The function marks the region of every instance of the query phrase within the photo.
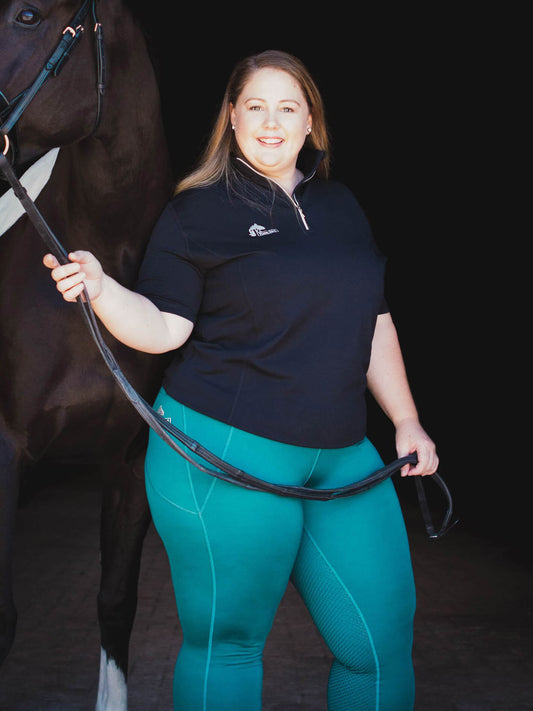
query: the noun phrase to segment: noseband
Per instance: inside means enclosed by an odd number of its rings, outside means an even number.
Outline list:
[[[30,103],[45,83],[52,77],[57,77],[71,53],[78,43],[84,31],[83,24],[90,12],[94,23],[94,30],[96,49],[97,77],[96,89],[97,93],[97,108],[93,133],[99,125],[101,118],[103,97],[105,92],[105,68],[103,30],[101,25],[96,16],[96,0],[84,0],[82,5],[62,32],[58,44],[43,65],[39,73],[31,84],[10,101],[0,89],[0,133],[4,134],[5,144],[2,154],[7,155],[10,146],[13,154],[16,143],[16,124]],[[7,137],[11,133],[11,141]]]

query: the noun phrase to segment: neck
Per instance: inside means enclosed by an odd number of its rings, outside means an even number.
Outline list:
[[[286,192],[291,195],[293,194],[296,187],[301,181],[303,179],[303,175],[300,170],[296,169],[290,178],[282,179],[272,179],[278,185]]]
[[[300,170],[295,168],[293,173],[291,176],[284,178],[275,178],[264,173],[245,159],[238,156],[237,159],[246,165],[257,174],[273,182],[281,188],[285,192],[291,196],[293,193],[296,187],[303,178],[303,174]]]

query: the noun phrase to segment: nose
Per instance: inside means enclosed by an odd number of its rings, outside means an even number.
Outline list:
[[[265,127],[269,128],[273,128],[278,126],[278,120],[277,113],[275,109],[266,109],[265,111],[263,124],[264,123]]]

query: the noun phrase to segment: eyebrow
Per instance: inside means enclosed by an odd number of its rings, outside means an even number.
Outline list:
[[[243,99],[244,104],[250,101],[266,101],[266,99],[259,97],[249,97],[245,99]],[[284,103],[288,102],[297,104],[299,107],[301,104],[298,100],[294,99],[286,98],[288,99],[282,99],[277,103]]]

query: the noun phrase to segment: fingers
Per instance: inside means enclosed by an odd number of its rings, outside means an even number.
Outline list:
[[[396,443],[398,456],[401,457],[411,454],[416,453],[417,457],[417,463],[404,465],[401,469],[401,476],[424,476],[434,474],[437,470],[439,462],[435,444],[418,422],[411,419],[402,421],[397,427],[396,434]]]
[[[401,476],[425,476],[434,474],[437,471],[439,463],[439,459],[434,448],[430,447],[421,446],[416,449],[412,450],[417,453],[418,461],[416,464],[408,464],[401,468]]]
[[[75,284],[75,285],[65,290],[62,289],[59,282],[57,286],[58,290],[62,293],[64,300],[69,302],[73,302],[83,293],[84,287],[83,281],[82,283]]]
[[[46,254],[43,258],[43,264],[47,267],[51,269],[59,265],[59,263],[55,256],[51,254]]]
[[[57,282],[56,287],[66,301],[75,301],[79,295],[83,292],[84,286],[85,272],[79,271],[71,276],[61,277],[54,277],[54,269],[51,274]],[[64,268],[62,267],[58,267],[57,270]]]
[[[72,261],[61,266],[55,256],[48,254],[43,257],[43,264],[51,269],[51,275],[56,283],[56,287],[66,301],[75,301],[79,295],[83,292],[86,275],[78,262],[83,260],[81,253],[70,253],[69,259],[76,259],[79,261]]]
[[[71,263],[84,263],[89,261],[94,258],[92,254],[88,252],[81,250],[77,250],[79,251],[72,252],[67,255]],[[48,253],[43,258],[43,264],[49,268],[54,268],[60,265],[56,257],[52,254]]]

